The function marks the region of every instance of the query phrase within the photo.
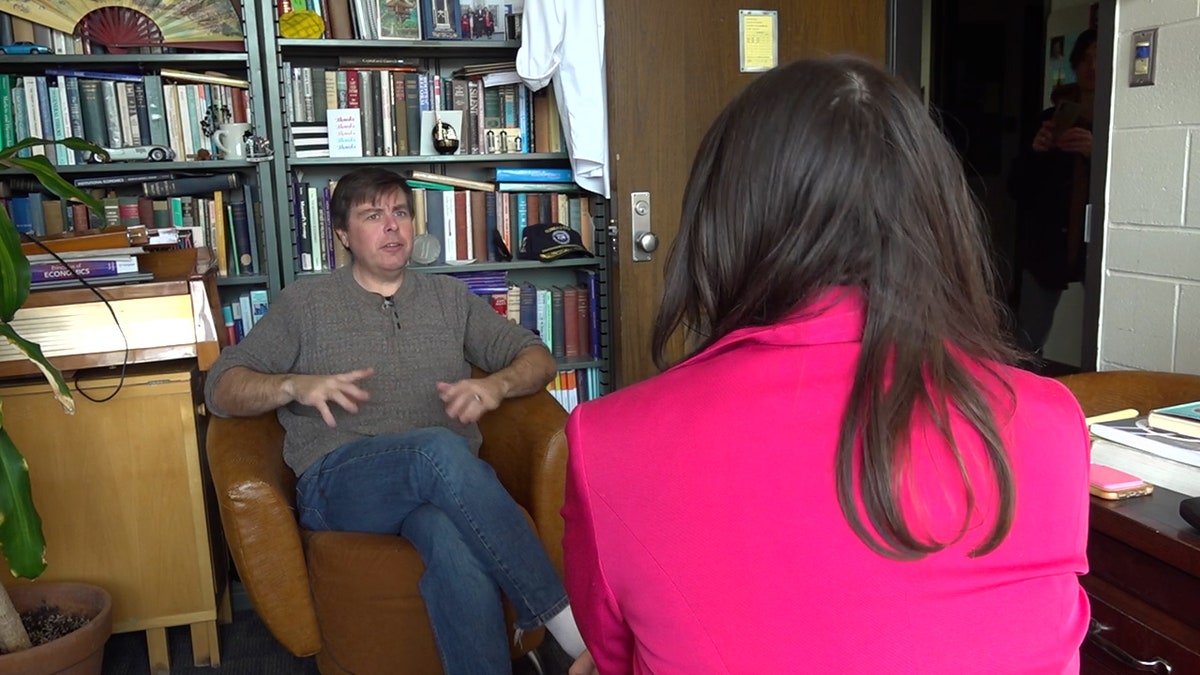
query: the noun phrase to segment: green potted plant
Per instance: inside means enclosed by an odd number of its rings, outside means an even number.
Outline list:
[[[0,673],[54,673],[77,667],[73,672],[100,672],[104,644],[111,632],[111,599],[104,590],[83,584],[59,583],[22,584],[7,590],[0,584],[0,652]],[[4,427],[2,404],[0,400],[0,548],[14,576],[29,579],[36,579],[46,568],[45,543],[41,521],[35,509],[27,464]],[[0,334],[39,368],[67,414],[75,412],[71,392],[60,372],[50,363],[37,344],[21,337],[10,323],[30,295],[31,267],[21,248],[21,237],[5,208],[0,208]],[[95,213],[102,213],[101,203],[63,178],[45,156],[18,157],[18,152],[29,147],[61,144],[76,151],[103,153],[101,149],[79,137],[54,142],[32,137],[0,150],[0,166],[22,170],[35,177],[45,189],[63,199],[82,202]],[[33,647],[19,613],[42,606],[55,610],[64,615],[83,615],[88,621],[85,626],[51,642]]]

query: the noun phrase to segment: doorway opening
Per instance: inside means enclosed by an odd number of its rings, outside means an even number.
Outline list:
[[[1101,240],[1102,225],[1097,204],[1102,200],[1112,76],[1110,64],[1113,35],[1111,16],[1092,0],[926,0],[926,95],[964,161],[969,180],[991,234],[1002,302],[1009,307],[1017,343],[1040,356],[1029,367],[1048,375],[1095,370],[1099,296],[1099,268]],[[1045,124],[1051,127],[1051,136],[1035,140]]]

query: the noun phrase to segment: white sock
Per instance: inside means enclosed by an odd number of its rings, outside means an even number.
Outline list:
[[[546,622],[545,626],[565,652],[574,660],[587,649],[577,626],[570,606],[569,605]]]

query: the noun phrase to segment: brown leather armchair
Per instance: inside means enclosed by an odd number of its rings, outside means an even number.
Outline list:
[[[301,531],[295,517],[295,476],[282,459],[283,430],[273,413],[251,418],[209,419],[206,445],[222,523],[236,568],[256,610],[275,638],[296,656],[314,656],[321,673],[364,675],[410,673],[424,675],[442,672],[425,607],[417,586],[424,567],[417,551],[401,537],[358,533]],[[566,413],[547,392],[507,401],[478,422],[484,439],[480,456],[494,468],[503,485],[527,514],[555,566],[562,572],[562,508],[567,454],[564,432]],[[525,633],[520,645],[512,647],[514,659],[538,646],[543,638],[542,630]]]
[[[1147,371],[1105,371],[1065,375],[1057,378],[1074,394],[1086,416],[1092,416],[1129,408],[1137,409],[1143,415],[1155,408],[1186,402],[1200,400],[1200,375]]]

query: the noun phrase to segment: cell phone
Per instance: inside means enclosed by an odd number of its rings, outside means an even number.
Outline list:
[[[1052,119],[1056,136],[1071,128],[1077,123],[1081,116],[1082,112],[1082,107],[1079,103],[1069,100],[1062,100],[1057,105],[1053,114]]]
[[[1102,499],[1117,500],[1147,495],[1153,492],[1154,486],[1131,474],[1103,465],[1091,463],[1089,473],[1090,493]]]

